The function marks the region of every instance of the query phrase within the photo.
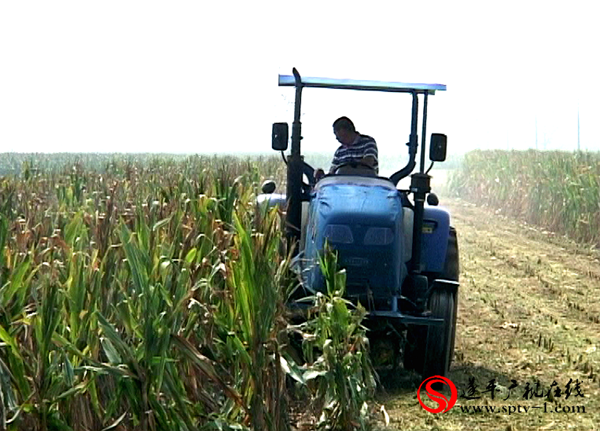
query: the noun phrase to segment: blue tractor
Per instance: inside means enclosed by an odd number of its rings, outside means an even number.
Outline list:
[[[258,202],[285,207],[287,238],[294,245],[304,288],[313,293],[325,289],[324,280],[318,263],[326,242],[337,251],[339,266],[346,270],[346,296],[353,302],[360,302],[368,311],[366,325],[369,329],[371,352],[374,358],[387,358],[395,367],[402,361],[404,368],[414,370],[426,377],[447,374],[453,355],[456,326],[459,265],[456,230],[450,225],[450,217],[447,211],[437,207],[438,199],[431,191],[429,171],[435,162],[444,162],[446,154],[446,135],[432,133],[429,148],[430,167],[425,171],[425,144],[428,97],[438,91],[446,89],[445,85],[329,79],[325,78],[303,78],[295,68],[292,75],[279,75],[279,85],[295,87],[295,104],[290,153],[286,157],[284,153],[288,148],[288,123],[273,124],[272,148],[281,152],[287,167],[287,194],[275,194],[273,185],[264,188]],[[303,89],[312,87],[402,93],[412,96],[412,116],[407,165],[388,178],[377,176],[369,166],[354,163],[340,167],[337,172],[315,181],[313,168],[305,163],[301,151],[301,102]],[[423,99],[420,162],[417,170],[419,103]],[[411,176],[409,190],[398,189],[399,180]]]

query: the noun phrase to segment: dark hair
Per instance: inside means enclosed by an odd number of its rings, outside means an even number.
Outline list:
[[[356,132],[355,126],[354,125],[352,121],[347,117],[344,116],[339,118],[333,123],[333,127],[335,131],[343,129],[352,132]]]

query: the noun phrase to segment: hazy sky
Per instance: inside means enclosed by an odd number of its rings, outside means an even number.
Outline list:
[[[293,66],[304,76],[440,83],[448,85],[448,92],[438,92],[430,101],[430,131],[447,133],[451,152],[477,148],[535,148],[537,134],[538,147],[576,149],[578,108],[580,113],[581,148],[600,150],[600,139],[594,136],[600,92],[595,82],[600,73],[597,51],[600,34],[594,2],[521,1],[517,2],[339,1],[210,2],[206,1],[5,1],[0,3],[0,151],[202,152],[225,151],[269,151],[271,122],[292,120],[293,89],[277,87],[277,74],[290,74]],[[337,145],[331,132],[331,122],[340,115],[350,115],[360,131],[376,137],[382,154],[405,153],[410,97],[403,95],[308,89],[304,93],[304,148],[309,151],[334,151]]]

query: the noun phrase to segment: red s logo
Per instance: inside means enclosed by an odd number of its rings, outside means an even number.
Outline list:
[[[456,387],[451,380],[441,376],[432,376],[423,381],[419,387],[417,394],[418,400],[422,407],[430,413],[444,413],[450,410],[456,403],[458,396]],[[433,390],[431,386],[436,383],[442,383],[448,385],[451,391],[451,397],[449,401],[445,395]],[[422,401],[420,396],[421,390],[424,384],[427,395],[430,399],[438,404],[438,407],[434,409],[425,405]]]

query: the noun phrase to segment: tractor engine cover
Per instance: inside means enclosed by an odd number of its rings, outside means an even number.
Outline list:
[[[378,178],[353,176],[336,176],[323,179],[318,183],[310,202],[307,227],[304,242],[305,281],[312,290],[322,290],[326,288],[319,266],[319,256],[323,251],[326,240],[338,253],[338,266],[347,270],[347,296],[356,299],[369,308],[386,309],[391,308],[391,297],[398,294],[407,272],[405,263],[411,244],[405,244],[406,238],[403,231],[405,210],[402,206],[400,193],[393,184],[386,180]]]

